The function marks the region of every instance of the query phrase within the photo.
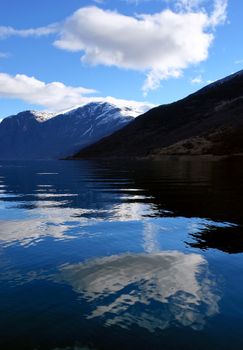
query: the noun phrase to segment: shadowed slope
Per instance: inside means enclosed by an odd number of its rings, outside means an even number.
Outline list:
[[[163,105],[152,109],[139,117],[127,126],[110,136],[103,139],[97,143],[78,152],[73,158],[106,157],[133,157],[156,156],[164,154],[227,154],[243,152],[243,142],[240,136],[243,129],[243,70],[233,75],[209,85],[195,93],[179,101],[167,105]],[[174,145],[174,149],[167,149],[167,147]],[[196,143],[201,140],[199,148]],[[201,136],[200,140],[196,139]]]

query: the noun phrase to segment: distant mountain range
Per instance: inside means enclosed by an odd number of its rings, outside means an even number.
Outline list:
[[[67,156],[76,152],[82,148],[97,141],[105,136],[109,135],[133,121],[134,117],[142,113],[141,109],[128,106],[121,107],[107,102],[93,102],[61,114],[56,115],[49,113],[33,111],[26,111],[3,119],[0,125],[0,159],[56,159]]]
[[[27,111],[3,119],[0,125],[0,160],[9,159],[57,159],[71,156],[72,159],[88,158],[155,157],[161,158],[165,155],[202,155],[206,154],[219,155],[236,154],[243,153],[243,70],[207,86],[195,93],[179,101],[154,108],[141,115],[143,111],[148,110],[149,106],[136,107],[132,106],[117,105],[104,101],[90,103],[57,115],[45,112]]]
[[[77,153],[72,157],[73,159],[98,157],[161,157],[165,155],[202,155],[207,154],[218,155],[222,155],[243,153],[243,70],[207,86],[195,93],[177,102],[157,107],[150,110],[137,118],[122,129]]]

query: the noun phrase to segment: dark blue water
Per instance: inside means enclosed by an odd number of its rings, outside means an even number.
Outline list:
[[[10,350],[98,349],[102,350],[171,349],[243,349],[243,209],[243,162],[239,159],[219,162],[202,160],[183,161],[175,160],[160,162],[75,162],[67,161],[45,162],[0,162],[0,349]]]

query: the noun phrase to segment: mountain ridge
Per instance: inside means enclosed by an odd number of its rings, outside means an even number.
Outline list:
[[[122,129],[75,154],[72,159],[86,158],[135,157],[156,157],[166,155],[171,155],[230,154],[243,152],[243,142],[240,138],[241,130],[243,131],[243,70],[227,77],[219,80],[176,102],[156,107],[150,110],[137,118],[131,123]],[[199,148],[195,146],[195,138],[201,137],[201,141],[205,140],[203,147]],[[233,145],[229,135],[233,137],[237,135],[238,143]],[[185,142],[182,151],[181,143]],[[173,149],[168,147],[175,145]]]

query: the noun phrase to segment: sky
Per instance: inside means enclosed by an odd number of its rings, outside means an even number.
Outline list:
[[[243,0],[74,0],[2,0],[0,4],[0,118],[30,109],[45,110],[59,112],[90,101],[104,99],[115,103],[140,105],[158,105],[172,102],[186,96],[211,82],[243,69],[243,20]]]

